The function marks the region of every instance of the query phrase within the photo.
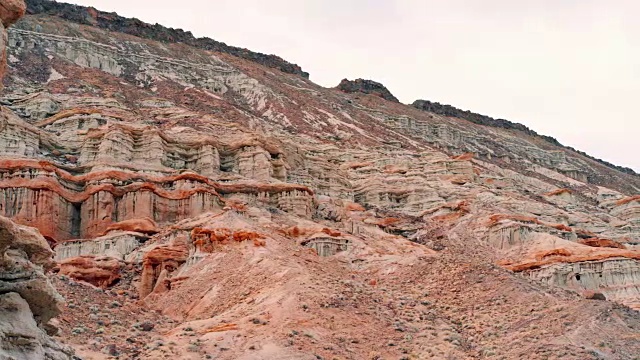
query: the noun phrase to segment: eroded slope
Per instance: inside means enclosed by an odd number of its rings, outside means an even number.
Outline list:
[[[38,229],[54,247],[63,290],[74,303],[60,317],[67,325],[82,324],[83,330],[62,333],[82,354],[119,353],[124,357],[239,358],[501,358],[626,359],[638,353],[638,312],[640,287],[638,239],[640,235],[640,181],[636,175],[625,173],[516,129],[501,129],[426,112],[373,95],[321,88],[305,78],[224,53],[208,51],[177,43],[162,43],[42,14],[26,16],[10,34],[9,75],[0,124],[0,214]],[[157,321],[159,327],[150,334],[165,345],[131,346],[130,322]],[[95,303],[78,301],[73,286],[82,294],[92,291],[65,276],[108,289]],[[108,299],[135,310],[124,326],[117,323],[126,313]],[[101,325],[85,320],[91,314],[108,319]]]

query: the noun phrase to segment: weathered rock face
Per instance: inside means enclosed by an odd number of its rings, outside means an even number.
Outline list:
[[[120,278],[121,265],[118,259],[107,257],[82,256],[63,260],[59,264],[59,273],[70,277],[74,279],[92,284],[96,286],[105,288],[111,285]]]
[[[185,238],[178,238],[166,245],[160,245],[145,253],[143,260],[143,267],[139,290],[140,298],[143,299],[153,292],[163,292],[169,289],[168,285],[165,283],[180,266],[187,261],[189,253],[188,246]]]
[[[221,359],[302,358],[311,353],[327,358],[396,358],[431,354],[433,358],[530,357],[591,358],[592,348],[605,358],[615,359],[640,352],[638,344],[625,341],[636,336],[637,315],[616,303],[638,308],[640,229],[637,200],[640,177],[581,155],[521,126],[423,102],[421,109],[400,104],[381,84],[364,80],[343,83],[343,89],[324,89],[291,71],[283,73],[264,68],[278,65],[230,55],[234,51],[207,51],[178,32],[71,5],[34,0],[29,14],[10,29],[9,72],[0,121],[0,214],[38,229],[54,247],[60,273],[109,289],[100,296],[116,296],[129,317],[139,305],[190,324],[201,347],[197,357],[213,354]],[[153,347],[132,345],[131,358],[194,357],[197,351],[180,350],[185,323],[157,335],[179,344],[163,354]],[[85,323],[82,311],[67,311],[61,319]],[[103,351],[96,345],[83,345],[81,336],[70,339],[80,350]],[[607,338],[616,352],[601,347],[603,329],[617,337]],[[601,314],[612,312],[623,322],[601,321]],[[302,329],[311,336],[299,339],[291,330]],[[594,322],[599,330],[569,325]],[[119,326],[111,326],[105,337],[116,336]],[[588,303],[586,296],[610,301]]]
[[[325,257],[335,255],[341,252],[349,250],[350,241],[347,239],[337,237],[333,237],[327,234],[321,234],[310,237],[301,243],[301,244],[315,250],[319,256]]]
[[[509,129],[519,130],[531,135],[538,135],[534,131],[521,124],[515,123],[502,119],[494,119],[488,116],[474,113],[458,109],[450,105],[442,104],[425,100],[417,100],[411,105],[418,109],[432,113],[449,117],[453,117],[467,120],[480,125]],[[556,140],[549,139],[552,143]]]
[[[632,307],[639,308],[640,304],[638,300],[640,292],[640,259],[619,259],[592,261],[586,261],[574,263],[558,263],[528,272],[528,277],[554,285],[588,291],[599,292],[603,294],[607,300],[618,301]]]
[[[44,271],[54,265],[52,259],[53,253],[45,239],[34,229],[20,226],[5,218],[0,218],[0,250],[3,254],[0,283],[0,292],[4,293],[15,292],[32,304],[34,313],[39,322],[46,322],[57,314],[57,307],[61,298],[52,287],[45,276]]]
[[[55,259],[58,263],[65,259],[83,256],[94,256],[103,255],[118,259],[123,260],[149,238],[146,235],[141,233],[128,231],[116,231],[109,234],[91,239],[74,239],[58,243],[55,247]]]
[[[61,360],[70,359],[74,352],[70,349],[59,345],[49,337],[42,328],[58,313],[62,298],[52,286],[44,272],[53,265],[52,257],[53,253],[45,239],[34,229],[20,226],[6,218],[0,216],[0,357],[4,359],[44,359]],[[26,4],[21,0],[1,0],[0,5],[0,83],[4,77],[6,66],[6,54],[7,34],[5,29],[14,23],[24,14]],[[4,140],[4,149],[8,152],[23,147],[22,137]],[[4,128],[7,122],[0,122],[0,128]]]
[[[42,131],[7,112],[4,134],[6,147],[0,150],[0,154],[11,158],[0,160],[4,169],[0,177],[0,213],[24,224],[36,227],[45,235],[59,241],[77,238],[91,238],[117,228],[143,231],[133,226],[147,220],[164,225],[223,207],[227,196],[238,193],[287,211],[305,216],[311,215],[312,192],[307,187],[279,182],[275,176],[287,177],[281,166],[265,148],[256,144],[259,140],[231,135],[226,145],[221,138],[205,137],[184,129],[175,129],[166,133],[146,127],[131,128],[106,119],[101,128],[98,122],[85,122],[82,117],[71,118],[57,115],[51,125],[73,122],[75,128],[89,127],[90,131],[70,134],[56,129],[57,136],[49,133],[46,125]],[[237,174],[234,182],[214,180],[224,178],[228,173]],[[245,180],[258,180],[258,184],[247,184]],[[35,161],[29,157],[40,157],[41,161]],[[281,151],[273,147],[272,152]]]
[[[35,320],[29,303],[17,293],[11,292],[0,295],[0,309],[1,313],[0,332],[0,357],[7,359],[45,359],[58,360],[71,359],[71,353],[68,348],[61,346],[56,343],[40,328]]]
[[[24,15],[25,11],[25,4],[23,0],[3,0],[0,6],[0,20],[4,26],[6,28],[12,25],[20,18]]]
[[[11,359],[70,359],[73,352],[68,348],[57,345],[41,328],[59,313],[59,308],[62,298],[53,287],[43,272],[53,265],[52,258],[53,253],[45,239],[34,229],[20,226],[0,216],[0,253],[3,257],[0,261],[0,311],[0,357]]]
[[[384,99],[398,103],[399,101],[385,86],[380,83],[370,80],[361,79],[357,79],[352,81],[347,79],[343,79],[337,87],[337,89],[349,93],[358,93],[370,94],[378,96]]]

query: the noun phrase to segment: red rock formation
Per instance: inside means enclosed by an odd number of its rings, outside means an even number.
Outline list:
[[[217,182],[208,177],[191,172],[187,172],[177,175],[159,176],[138,172],[130,172],[118,170],[103,170],[93,171],[87,174],[81,175],[73,175],[62,169],[52,162],[27,159],[0,159],[0,168],[15,171],[23,169],[40,169],[49,172],[54,172],[59,179],[73,182],[80,185],[84,183],[95,182],[111,179],[122,182],[133,181],[141,181],[148,184],[162,184],[184,180],[200,182],[211,186],[218,192],[222,194],[237,193],[248,193],[253,194],[263,192],[270,193],[292,191],[301,191],[313,195],[313,191],[307,186],[296,184],[281,183],[277,184],[226,184]],[[94,189],[93,192],[86,192],[73,196],[71,191],[60,190],[60,194],[66,194],[70,200],[75,200],[80,201],[96,191],[102,191],[103,187],[101,190]],[[118,194],[126,193],[126,190],[122,190],[113,193]],[[63,188],[58,183],[57,188]],[[39,188],[36,184],[33,188]],[[155,185],[146,185],[152,187]],[[7,185],[3,187],[11,187]]]
[[[160,245],[145,253],[143,260],[143,267],[139,289],[139,293],[140,299],[143,299],[151,293],[157,285],[162,289],[166,287],[165,280],[182,264],[187,260],[188,254],[188,249],[186,239],[176,239],[173,243],[166,245]]]
[[[513,124],[488,128],[461,112],[449,113],[423,107],[427,112],[362,92],[385,96],[380,85],[360,80],[345,94],[223,54],[190,47],[188,43],[156,42],[107,31],[101,26],[126,24],[157,34],[161,28],[91,10],[34,0],[30,4],[47,3],[11,32],[11,77],[0,118],[0,213],[36,227],[50,239],[62,240],[57,249],[62,272],[114,290],[100,293],[101,298],[117,295],[125,316],[140,317],[139,305],[192,323],[202,348],[196,353],[183,335],[188,324],[157,323],[158,337],[177,343],[169,347],[143,347],[136,338],[129,355],[140,358],[217,356],[224,358],[298,358],[310,353],[325,358],[397,358],[419,354],[434,358],[526,358],[530,353],[584,360],[605,333],[620,356],[638,352],[638,345],[617,341],[635,330],[618,320],[630,315],[608,303],[591,304],[535,282],[523,287],[523,277],[493,268],[500,258],[505,268],[537,275],[551,284],[581,290],[574,274],[583,270],[582,282],[600,290],[612,301],[640,299],[634,247],[638,236],[638,206],[630,199],[616,207],[616,201],[635,194],[640,183],[633,174],[624,174],[535,136]],[[87,309],[78,307],[63,314],[64,324],[81,323],[91,331],[68,338],[82,347],[97,331],[95,322],[86,320]],[[67,259],[82,254],[110,254],[130,262],[118,282],[115,269],[92,258]],[[94,26],[70,24],[46,13],[65,7],[65,16]],[[119,326],[108,326],[104,339],[125,339]],[[75,283],[62,282],[71,297],[85,297]],[[604,239],[629,239],[628,250],[613,246]],[[617,322],[600,321],[599,315],[613,309]],[[140,304],[127,296],[138,285]],[[315,335],[297,338],[292,329]],[[544,316],[531,317],[531,309],[539,309]],[[592,322],[598,328],[574,326]],[[82,350],[100,351],[91,344]]]
[[[533,256],[537,259],[535,260],[541,261],[550,257],[554,257],[558,256],[562,257],[571,256],[572,254],[569,250],[560,248],[558,249],[554,249],[537,253]]]
[[[265,236],[259,233],[247,230],[232,230],[228,228],[216,228],[212,229],[198,228],[194,228],[191,233],[191,238],[196,249],[203,252],[210,253],[220,248],[221,245],[225,245],[234,242],[254,241],[253,242],[255,246],[265,246],[264,240]]]
[[[84,281],[98,287],[105,288],[110,286],[116,281],[120,279],[121,264],[117,259],[106,257],[82,256],[63,260],[59,264],[59,273],[70,277],[79,281]]]
[[[324,233],[330,236],[334,237],[338,237],[342,235],[344,235],[339,231],[338,231],[328,228],[323,228],[322,231],[322,233]]]
[[[1,23],[0,30],[0,90],[2,90],[2,86],[1,81],[4,77],[6,69],[6,61],[7,57],[6,46],[6,40],[7,38],[6,29],[17,21],[21,17],[24,15],[26,6],[23,0],[2,0],[0,3],[0,19]]]
[[[594,237],[595,238],[582,239],[578,241],[578,243],[593,247],[601,247],[614,248],[625,249],[626,247],[622,244],[616,241],[615,241],[608,239],[602,239]]]
[[[388,217],[386,218],[374,218],[376,219],[371,218],[365,219],[364,223],[370,224],[374,224],[384,228],[398,223],[400,222],[400,218]]]
[[[557,224],[540,221],[539,219],[532,217],[513,214],[495,214],[489,217],[488,227],[494,226],[500,222],[506,220],[516,221],[526,223],[531,223],[544,226],[550,227],[559,230],[567,232],[571,232],[573,230],[571,228],[563,224]]]
[[[620,206],[623,205],[636,201],[640,201],[640,195],[635,195],[633,196],[624,198],[616,202],[616,205]]]
[[[356,203],[351,202],[347,202],[345,205],[345,209],[348,211],[363,212],[367,210],[361,205]]]
[[[452,157],[453,160],[466,161],[472,160],[473,159],[475,155],[472,153],[465,153],[458,156]]]
[[[10,26],[16,22],[20,18],[25,14],[26,6],[23,0],[3,0],[0,4],[0,19],[5,28]]]
[[[148,218],[143,218],[139,219],[132,219],[123,221],[113,224],[108,227],[103,235],[104,235],[110,231],[117,230],[138,232],[148,234],[156,234],[159,230],[157,224],[152,219]]]
[[[561,195],[567,193],[567,194],[571,194],[572,192],[571,190],[562,188],[563,189],[559,189],[543,194],[546,196],[552,196]]]
[[[17,222],[38,228],[44,235],[57,240],[66,240],[76,237],[90,238],[102,235],[115,223],[143,218],[149,218],[159,223],[196,216],[201,213],[225,207],[225,194],[249,194],[255,196],[266,194],[271,197],[271,201],[286,210],[298,211],[279,199],[283,197],[303,196],[310,205],[313,193],[307,186],[285,183],[229,184],[217,182],[208,177],[190,172],[173,175],[161,176],[121,170],[99,170],[80,175],[74,175],[50,162],[22,159],[0,159],[0,167],[16,174],[31,170],[38,170],[35,177],[14,176],[0,177],[0,188],[11,192],[22,191],[20,196],[36,204],[35,208],[17,208],[8,203],[3,203],[8,197],[0,198],[0,210]],[[80,217],[79,228],[73,230],[73,219]]]
[[[618,258],[631,259],[640,260],[640,253],[636,251],[631,251],[619,249],[612,249],[608,251],[575,254],[566,249],[554,249],[552,250],[534,254],[535,260],[526,260],[515,263],[509,260],[499,262],[500,265],[514,272],[519,272],[539,268],[543,266],[558,263],[575,263],[601,260],[605,259]]]

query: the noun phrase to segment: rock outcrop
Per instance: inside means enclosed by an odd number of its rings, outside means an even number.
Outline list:
[[[3,0],[0,6],[0,20],[5,28],[6,28],[12,25],[20,18],[24,15],[25,11],[25,4],[23,0]]]
[[[65,259],[83,256],[95,256],[102,255],[118,259],[123,260],[137,248],[150,238],[142,233],[127,231],[115,231],[103,236],[90,239],[74,239],[60,242],[54,245],[55,259],[58,263]]]
[[[6,68],[7,53],[6,49],[7,43],[7,34],[6,29],[17,21],[25,12],[26,5],[23,0],[3,0],[0,4],[0,79],[4,79]],[[0,83],[0,91],[3,85]]]
[[[0,357],[10,359],[71,359],[73,352],[69,349],[56,343],[43,330],[44,326],[59,313],[62,299],[43,272],[53,266],[53,253],[45,239],[34,229],[20,226],[0,216],[0,253],[2,257],[0,265],[0,321]]]
[[[358,79],[354,80],[343,79],[336,88],[340,90],[347,93],[358,93],[370,94],[375,95],[387,100],[399,103],[399,101],[385,86],[380,83],[376,82],[372,80]]]
[[[116,281],[120,279],[120,271],[122,267],[118,259],[107,257],[82,256],[63,260],[59,264],[59,273],[70,277],[79,281],[83,281],[99,287],[107,288]]]

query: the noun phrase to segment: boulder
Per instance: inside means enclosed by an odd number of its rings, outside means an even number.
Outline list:
[[[63,300],[43,272],[53,265],[52,258],[53,254],[46,240],[34,229],[18,225],[7,219],[0,216],[0,277],[0,325],[0,358],[15,359],[70,359],[73,354],[71,350],[55,343],[42,329],[52,318],[59,314],[59,306]]]
[[[16,292],[30,304],[33,314],[39,323],[45,323],[59,313],[58,305],[62,302],[62,298],[53,287],[44,273],[45,269],[50,268],[53,264],[52,258],[53,253],[45,239],[35,229],[17,225],[6,218],[0,217],[0,252],[4,255],[0,261],[0,293]]]
[[[55,343],[38,325],[31,310],[30,304],[17,293],[13,292],[0,295],[0,358],[4,359],[25,360],[41,359],[58,360],[66,360],[72,358],[73,352],[68,348]]]
[[[77,280],[86,282],[98,287],[105,288],[111,285],[120,278],[121,263],[117,259],[108,257],[80,256],[63,260],[59,265],[60,268],[59,273],[65,275]]]
[[[16,22],[20,18],[24,15],[26,8],[25,2],[22,0],[2,0],[0,3],[0,19],[4,27],[8,27]]]

